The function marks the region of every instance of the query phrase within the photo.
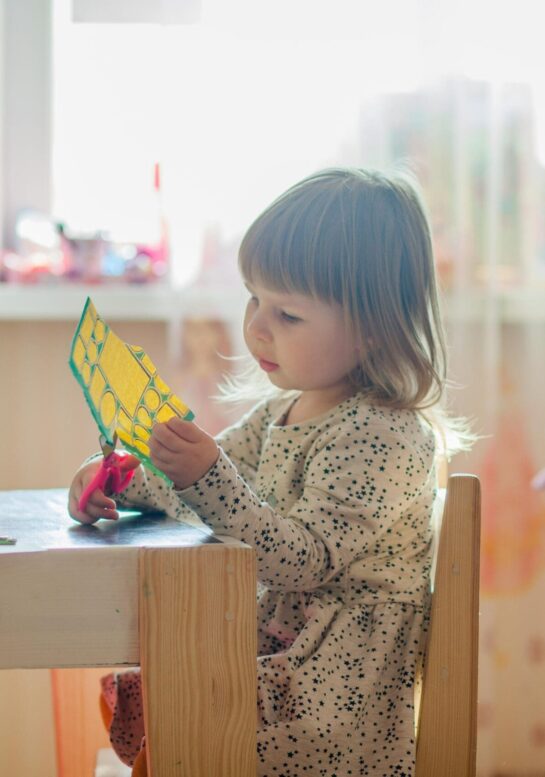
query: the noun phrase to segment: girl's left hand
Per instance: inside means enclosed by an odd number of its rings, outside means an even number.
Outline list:
[[[176,489],[184,489],[199,480],[216,462],[219,454],[219,447],[213,438],[193,422],[186,421],[174,416],[165,423],[155,423],[149,440],[150,456],[152,463],[172,480]]]

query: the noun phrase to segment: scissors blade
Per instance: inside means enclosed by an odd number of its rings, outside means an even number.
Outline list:
[[[114,451],[116,446],[117,440],[117,433],[114,431],[113,440],[111,443],[107,440],[106,435],[100,434],[99,438],[99,442],[104,458],[106,458],[111,455]]]

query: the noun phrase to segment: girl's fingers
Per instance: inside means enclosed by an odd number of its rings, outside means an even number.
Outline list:
[[[172,454],[180,453],[187,449],[188,441],[169,428],[166,423],[154,424],[148,445],[153,452],[159,452],[161,448],[165,449]]]
[[[80,511],[78,507],[78,499],[74,495],[70,495],[69,499],[69,503],[68,507],[70,516],[74,519],[82,523],[94,523],[96,519],[94,519],[90,516],[89,516],[84,512]]]
[[[200,442],[205,434],[194,422],[187,421],[176,416],[175,416],[170,419],[164,425],[179,437],[189,442]]]
[[[158,454],[152,452],[150,457],[153,464],[160,470],[169,477],[171,477],[170,473],[173,469],[173,464],[172,455],[169,456],[168,453],[164,455]]]
[[[107,499],[108,504],[105,504],[104,500],[100,499],[98,501],[94,499],[95,495],[102,492],[94,491],[85,508],[85,513],[95,520],[102,518],[112,520],[116,520],[119,518],[119,514],[116,508],[116,504],[113,500]]]
[[[141,464],[140,460],[135,456],[131,454],[127,454],[127,455],[123,457],[119,464],[119,468],[120,468],[122,472],[127,472],[128,470],[135,469]]]
[[[115,500],[104,494],[104,492],[97,488],[90,496],[87,504],[90,505],[99,510],[115,510],[116,506]]]
[[[76,496],[74,493],[70,494],[69,501],[69,513],[75,519],[85,524],[95,523],[98,519],[103,518],[116,521],[119,517],[115,501],[104,495],[102,491],[96,490],[91,495],[83,511],[79,509],[79,500],[80,496]]]
[[[162,446],[158,445],[154,446],[150,445],[150,457],[152,461],[155,465],[168,464],[172,459],[172,453]]]

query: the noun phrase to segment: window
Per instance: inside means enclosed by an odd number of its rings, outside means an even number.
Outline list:
[[[536,60],[540,47],[537,11],[529,0],[510,4],[407,0],[389,0],[380,4],[365,0],[341,0],[334,6],[324,0],[306,0],[256,3],[251,0],[203,0],[199,24],[162,26],[147,24],[78,24],[71,21],[71,0],[51,0],[53,15],[52,125],[52,206],[57,219],[89,229],[109,229],[122,236],[146,235],[157,231],[159,207],[168,221],[172,254],[172,281],[183,285],[195,276],[204,258],[219,253],[230,266],[243,230],[268,202],[292,182],[318,167],[333,164],[364,164],[368,161],[362,145],[362,116],[379,94],[405,93],[435,85],[443,75],[468,76],[495,84],[516,79],[529,85],[537,118],[536,153],[545,159],[543,76]],[[153,188],[154,164],[161,164],[161,198]],[[525,37],[513,37],[513,28],[520,18],[526,19]]]

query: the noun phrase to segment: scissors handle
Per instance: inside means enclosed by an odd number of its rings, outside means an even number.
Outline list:
[[[119,493],[124,490],[132,478],[134,474],[135,467],[125,469],[122,464],[129,454],[119,453],[115,451],[102,459],[100,468],[82,493],[78,502],[78,509],[82,512],[84,512],[92,493],[96,490],[106,491],[106,489],[111,493]]]

